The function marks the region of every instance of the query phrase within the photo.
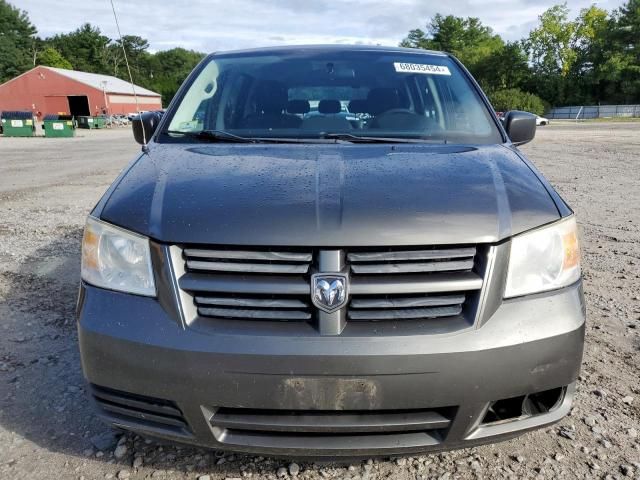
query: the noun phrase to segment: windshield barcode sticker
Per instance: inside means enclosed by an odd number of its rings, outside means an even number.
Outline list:
[[[394,67],[396,72],[409,73],[433,74],[438,75],[451,75],[450,70],[445,66],[422,64],[406,63],[394,62]]]

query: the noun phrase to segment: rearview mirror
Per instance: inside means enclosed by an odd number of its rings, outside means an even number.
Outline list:
[[[522,145],[529,142],[534,139],[536,130],[536,115],[527,112],[514,110],[506,113],[503,118],[503,124],[508,135],[514,145]]]
[[[133,134],[136,142],[144,146],[147,144],[154,133],[162,117],[162,112],[143,112],[133,118],[132,123]]]

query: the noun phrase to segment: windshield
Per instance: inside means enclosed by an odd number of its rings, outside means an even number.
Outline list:
[[[463,71],[448,56],[435,54],[368,50],[364,51],[300,49],[280,52],[221,54],[212,57],[193,81],[172,114],[166,134],[170,137],[190,136],[205,139],[231,138],[228,133],[242,138],[297,139],[332,138],[381,140],[386,139],[410,139],[473,144],[502,143],[502,138],[485,105]],[[223,134],[214,136],[195,135],[203,132]]]

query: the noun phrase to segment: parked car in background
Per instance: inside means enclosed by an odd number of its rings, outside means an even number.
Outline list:
[[[539,126],[544,126],[549,124],[550,123],[548,119],[544,117],[537,115],[536,116],[536,125]]]
[[[570,411],[582,357],[585,321],[577,227],[573,211],[517,147],[535,138],[536,117],[527,112],[510,111],[499,121],[477,83],[455,58],[447,54],[412,49],[337,45],[271,48],[211,54],[190,75],[165,114],[150,111],[133,119],[134,136],[144,150],[111,186],[88,217],[83,238],[78,323],[82,367],[99,414],[108,423],[143,434],[223,450],[296,457],[387,456],[465,447],[503,439],[556,422]]]

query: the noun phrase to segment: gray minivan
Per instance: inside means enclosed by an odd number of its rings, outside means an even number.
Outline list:
[[[84,231],[78,321],[82,366],[100,416],[112,425],[147,435],[219,449],[296,457],[396,455],[470,446],[506,438],[559,420],[569,411],[582,357],[585,317],[576,219],[568,206],[516,146],[535,137],[535,115],[509,111],[500,122],[477,83],[455,58],[442,52],[363,46],[312,46],[275,48],[215,53],[205,58],[185,82],[164,115],[148,111],[134,120],[134,133],[143,151],[120,175],[91,212]]]

